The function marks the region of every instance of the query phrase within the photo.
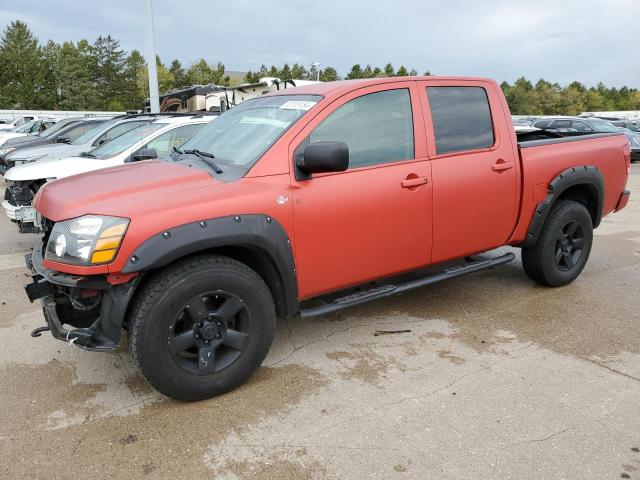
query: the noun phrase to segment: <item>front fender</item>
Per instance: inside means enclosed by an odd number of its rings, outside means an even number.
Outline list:
[[[283,227],[271,216],[260,214],[238,215],[209,219],[173,227],[148,239],[136,248],[122,270],[123,273],[141,272],[161,268],[178,259],[194,253],[221,247],[236,247],[249,248],[267,256],[277,269],[284,292],[287,313],[294,314],[298,307],[298,293],[295,263],[290,241]]]

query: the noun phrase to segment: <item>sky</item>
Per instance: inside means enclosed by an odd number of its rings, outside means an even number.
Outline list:
[[[212,63],[220,61],[230,70],[256,70],[263,64],[301,63],[308,67],[313,62],[334,66],[340,74],[346,75],[353,64],[384,66],[387,62],[441,75],[484,76],[511,82],[522,75],[535,82],[539,77],[565,85],[575,80],[591,86],[601,81],[608,86],[628,86],[640,88],[640,0],[391,0],[284,0],[268,1],[228,0],[153,0],[157,53],[166,64],[176,57],[186,66],[202,57]],[[100,35],[110,34],[121,42],[123,49],[146,51],[146,33],[145,0],[3,0],[0,4],[0,26],[4,27],[14,19],[25,21],[41,42],[87,39],[92,41]]]

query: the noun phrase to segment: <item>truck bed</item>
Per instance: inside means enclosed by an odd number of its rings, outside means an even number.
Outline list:
[[[539,202],[543,201],[548,193],[549,184],[554,177],[569,168],[579,166],[594,166],[601,172],[605,179],[606,186],[602,212],[602,217],[614,211],[626,184],[628,172],[629,159],[628,140],[623,133],[600,133],[580,136],[543,138],[520,141],[521,137],[518,138],[518,148],[522,167],[521,171],[523,187],[521,201],[520,219],[509,243],[513,245],[521,244],[526,235],[530,221]]]

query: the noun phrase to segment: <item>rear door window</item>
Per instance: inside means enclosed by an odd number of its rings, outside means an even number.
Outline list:
[[[573,121],[572,124],[572,128],[579,132],[592,132],[593,130],[585,122],[581,121]]]
[[[72,127],[61,135],[61,137],[70,138],[68,139],[72,142],[78,139],[82,135],[96,127],[100,123],[92,122],[82,122]]]
[[[572,128],[572,122],[569,120],[558,120],[553,123],[553,128],[564,129],[568,129]]]
[[[459,87],[427,87],[427,93],[432,117],[437,154],[460,152],[490,148],[495,140],[491,113],[488,99],[485,89],[480,87]]]
[[[106,132],[97,139],[94,145],[100,145],[109,141],[139,126],[150,122],[146,121],[133,121],[119,124],[115,126]]]

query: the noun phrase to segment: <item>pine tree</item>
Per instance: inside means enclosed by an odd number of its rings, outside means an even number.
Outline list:
[[[351,70],[347,76],[346,78],[349,79],[358,79],[363,78],[363,74],[362,69],[360,64],[356,64],[352,66]]]
[[[170,65],[169,71],[173,77],[176,88],[180,88],[186,85],[185,72],[180,61],[174,58]]]
[[[5,29],[0,42],[0,105],[5,108],[35,108],[39,106],[34,92],[38,92],[41,88],[42,72],[41,64],[42,58],[41,50],[36,39],[31,32],[26,24],[20,21],[14,21]]]
[[[124,110],[124,105],[121,98],[126,86],[124,77],[126,62],[124,51],[120,47],[119,42],[109,35],[105,37],[99,36],[93,45],[94,73],[94,78],[98,103],[101,108],[108,110]]]
[[[326,82],[339,80],[339,77],[335,68],[330,66],[326,66],[320,73],[320,81]]]
[[[388,63],[384,68],[385,75],[388,77],[392,77],[395,76],[395,70],[391,63]]]

